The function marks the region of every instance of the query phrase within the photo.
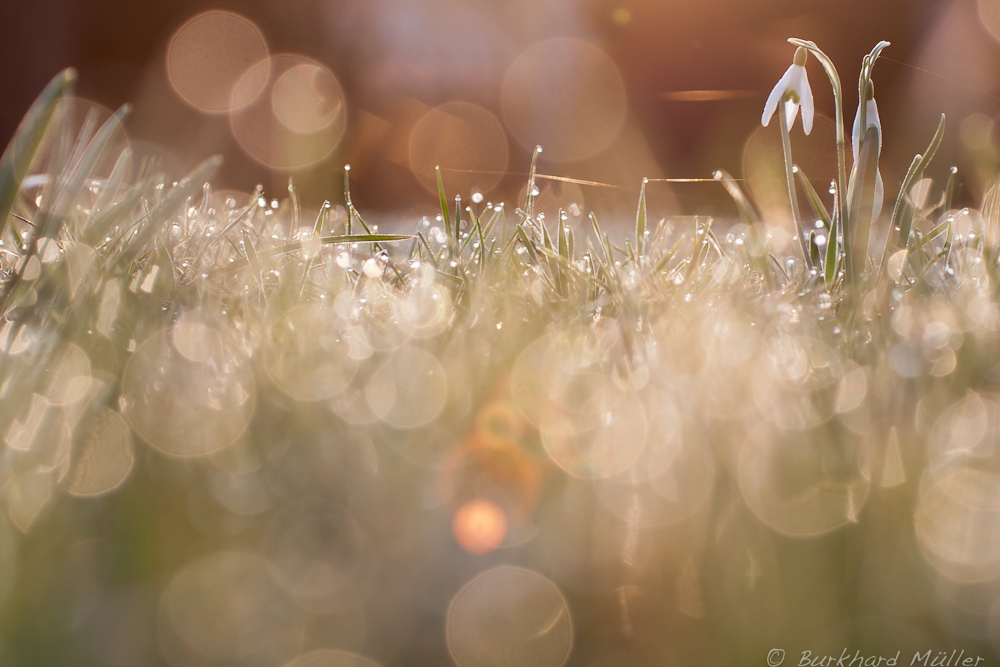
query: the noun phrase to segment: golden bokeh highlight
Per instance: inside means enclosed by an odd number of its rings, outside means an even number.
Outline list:
[[[126,419],[136,434],[161,453],[172,456],[193,457],[204,456],[234,443],[244,432],[253,413],[255,387],[253,375],[248,365],[231,350],[225,349],[201,362],[184,357],[165,331],[152,336],[138,348],[125,368],[122,384],[122,402]]]
[[[415,347],[403,346],[389,353],[380,367],[373,372],[366,389],[368,405],[377,416],[391,426],[402,429],[416,428],[430,423],[440,414],[448,398],[448,377],[440,361],[430,353]]]
[[[929,563],[940,573],[949,579],[967,583],[994,581],[1000,574],[1000,476],[994,473],[967,467],[950,466],[939,470],[928,470],[920,480],[919,502],[913,519],[918,542]]]
[[[573,161],[587,158],[607,148],[619,133],[626,115],[626,98],[624,82],[617,68],[609,56],[597,47],[581,40],[564,37],[557,37],[540,42],[520,54],[508,68],[504,77],[501,101],[504,120],[509,130],[524,147],[532,149],[537,145],[543,146],[546,160]]]
[[[245,86],[238,97],[233,96],[235,86],[253,66],[267,60],[268,48],[263,33],[252,21],[236,13],[219,10],[209,10],[190,19],[173,34],[167,47],[166,62],[167,74],[173,89],[185,102],[202,112],[212,114],[223,114],[234,110],[234,100],[241,106],[249,103],[263,91],[262,79],[255,80],[253,87]]]
[[[320,132],[330,127],[344,114],[343,99],[339,84],[329,70],[316,64],[302,63],[293,66],[279,76],[275,82],[271,97],[274,114],[285,128],[296,134],[308,135]]]
[[[491,667],[504,664],[531,665],[535,667],[562,667],[568,659],[573,645],[573,625],[566,600],[555,584],[537,572],[514,566],[500,566],[484,572],[466,584],[450,602],[446,620],[446,636],[451,657],[459,667]]]
[[[357,368],[357,362],[349,355],[350,343],[336,325],[335,313],[318,305],[305,304],[292,309],[275,322],[263,347],[264,365],[270,377],[280,389],[295,399],[310,401],[330,398],[347,388]]]
[[[234,137],[248,155],[266,167],[281,171],[296,171],[312,166],[328,157],[339,146],[347,127],[346,99],[337,77],[325,66],[306,57],[294,54],[277,54],[250,67],[232,88],[230,125]]]
[[[209,555],[181,569],[162,594],[158,626],[160,641],[169,662],[177,667],[198,662],[205,658],[213,660],[264,661],[279,665],[287,655],[296,655],[301,645],[302,631],[299,615],[270,574],[267,562],[255,554],[236,551],[221,551]]]
[[[477,499],[468,502],[461,506],[455,514],[452,523],[452,533],[457,543],[468,553],[482,555],[496,550],[503,542],[507,534],[507,521],[503,510],[495,503],[488,500]]]
[[[592,478],[608,477],[624,470],[634,461],[645,444],[648,424],[642,405],[632,388],[619,382],[599,367],[605,352],[618,349],[621,344],[620,336],[611,326],[596,331],[583,328],[545,334],[525,348],[512,368],[511,385],[516,404],[529,422],[539,428],[544,449],[554,463],[573,476]]]
[[[801,537],[821,535],[857,521],[869,494],[871,473],[870,444],[863,438],[853,433],[837,419],[830,419],[805,429],[787,428],[768,422],[763,423],[750,433],[741,453],[739,468],[739,483],[744,500],[761,521],[780,533]]]
[[[435,167],[440,166],[443,181],[447,190],[468,197],[475,190],[486,194],[499,183],[508,165],[508,146],[505,132],[499,120],[490,111],[471,103],[457,101],[444,104],[430,111],[417,122],[411,133],[409,151],[410,166],[420,183],[430,192],[437,193],[437,179]]]
[[[67,493],[74,496],[97,496],[112,492],[124,483],[131,471],[134,463],[131,435],[127,425],[119,413],[103,408],[78,447],[74,455],[76,460],[66,486]]]

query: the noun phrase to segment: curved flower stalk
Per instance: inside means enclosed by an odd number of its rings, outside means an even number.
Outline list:
[[[842,84],[835,66],[830,58],[811,41],[789,37],[788,42],[812,53],[820,62],[828,76],[832,88],[834,99],[836,142],[838,158],[838,175],[833,222],[830,230],[824,271],[827,287],[831,288],[835,281],[839,255],[841,230],[843,226],[843,221],[847,219],[847,204],[845,195],[847,182],[845,148],[846,144],[843,120]]]
[[[865,123],[864,132],[871,128],[875,128],[878,132],[879,143],[878,148],[879,156],[882,145],[882,131],[876,103],[874,97],[874,85],[870,82],[866,96],[867,100],[864,105],[859,104],[854,121],[852,135],[852,152],[856,163],[858,159],[861,137],[863,133],[861,127],[862,105],[865,109]],[[872,217],[872,221],[877,220],[883,206],[884,190],[882,178],[879,170],[877,168]]]
[[[808,51],[800,46],[794,54],[793,63],[786,71],[772,90],[765,105],[761,121],[763,126],[767,127],[780,102],[783,104],[783,113],[779,113],[779,117],[786,174],[786,180],[796,233],[802,248],[803,258],[807,265],[811,264],[808,242],[802,226],[795,185],[789,131],[798,113],[801,104],[803,132],[808,135],[812,129],[814,117],[814,103],[805,67]]]

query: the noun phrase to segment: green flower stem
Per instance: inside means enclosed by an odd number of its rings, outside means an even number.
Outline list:
[[[835,66],[828,56],[824,53],[812,42],[794,38],[787,40],[794,45],[806,48],[819,60],[827,74],[832,86],[834,96],[836,139],[836,143],[838,158],[838,183],[839,217],[840,225],[844,227],[843,236],[847,239],[846,228],[848,206],[846,194],[847,190],[846,163],[846,143],[843,118],[843,103],[841,82]],[[830,230],[829,244],[839,244],[836,228]]]
[[[790,136],[783,100],[779,106],[778,112],[784,158],[786,180],[797,237],[799,238],[805,263],[811,268],[810,256],[807,239],[804,232],[797,198],[796,187],[794,179],[793,165],[791,153]]]

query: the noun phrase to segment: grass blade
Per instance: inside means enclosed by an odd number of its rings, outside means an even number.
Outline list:
[[[35,101],[18,127],[10,143],[0,159],[0,236],[5,231],[8,217],[11,211],[24,178],[44,138],[56,106],[70,91],[78,75],[74,69],[66,69],[54,78]]]

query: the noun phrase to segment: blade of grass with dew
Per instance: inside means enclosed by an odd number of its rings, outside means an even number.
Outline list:
[[[944,209],[946,212],[951,210],[956,179],[958,169],[954,166],[949,169],[949,175],[946,184],[945,190]]]
[[[530,163],[528,179],[525,197],[524,212],[527,218],[533,218],[534,212],[533,207],[536,187],[535,178],[538,157],[542,152],[542,147],[538,144],[532,154],[532,158]]]
[[[27,261],[39,251],[40,245],[45,246],[55,242],[74,202],[78,200],[83,189],[85,180],[89,177],[114,132],[118,130],[124,117],[130,112],[129,105],[124,105],[104,123],[100,129],[79,153],[77,157],[65,167],[64,172],[56,180],[55,187],[51,195],[52,205],[43,206],[34,223],[36,228],[31,235],[29,244],[21,264],[21,270],[16,271],[11,280],[5,283],[0,298],[0,302],[5,308],[11,294],[15,292],[23,276],[24,270],[28,265]]]
[[[346,224],[346,234],[351,235],[353,232],[353,223],[352,200],[350,190],[350,185],[349,178],[351,168],[349,164],[344,165],[344,194],[345,208],[347,213]]]
[[[98,161],[102,156],[112,137],[121,127],[124,120],[131,110],[130,105],[123,105],[108,119],[94,135],[76,162],[69,167],[70,172],[59,178],[55,200],[51,207],[43,207],[41,217],[35,221],[39,228],[38,237],[56,237],[74,202],[78,199],[86,181],[90,176]]]
[[[674,257],[682,246],[686,239],[686,234],[682,234],[671,248],[658,259],[654,269],[658,273],[663,271]]]
[[[301,207],[297,191],[290,176],[287,189],[292,205],[292,229],[298,230],[299,225]]]
[[[150,214],[146,224],[142,226],[128,244],[117,260],[117,266],[121,268],[126,266],[142,252],[152,239],[165,228],[169,221],[194,193],[201,189],[203,184],[207,181],[221,163],[221,156],[213,156],[202,163],[175,187],[166,194],[160,204]]]
[[[46,135],[56,107],[61,100],[70,93],[77,78],[76,70],[67,69],[56,75],[31,106],[0,159],[0,237],[6,229],[7,220],[25,176]]]
[[[104,209],[83,231],[82,240],[89,245],[99,246],[106,242],[108,234],[116,227],[124,221],[127,215],[135,210],[141,200],[145,196],[155,187],[156,177],[151,177],[137,183]]]
[[[637,210],[635,228],[635,234],[636,246],[639,254],[643,254],[644,250],[647,217],[646,200],[645,192],[648,182],[648,178],[643,178],[640,190],[639,200]]]
[[[448,208],[448,204],[443,182],[440,166],[436,166],[435,169],[438,194],[441,213],[445,227],[446,236],[450,239],[452,235],[450,214]]]
[[[996,238],[998,227],[1000,224],[1000,177],[999,175],[990,188],[989,188],[984,196],[981,208],[983,220],[983,231],[982,238],[986,239],[986,244],[990,243]]]
[[[222,230],[212,239],[208,246],[210,248],[220,240],[225,237],[228,232],[248,218],[258,206],[258,202],[263,193],[263,186],[257,185],[249,200],[247,207],[237,216]]]
[[[814,187],[799,166],[795,164],[795,168],[798,179],[813,209],[823,224],[824,228],[829,232],[832,228],[832,222],[831,218]]]
[[[248,265],[252,276],[258,288],[258,293],[262,305],[264,301],[264,284],[262,268],[260,262],[256,249],[254,246],[248,230],[243,228],[242,232],[243,248]]]
[[[832,292],[836,282],[842,260],[841,245],[841,237],[842,232],[841,215],[842,208],[841,204],[842,194],[839,186],[834,185],[833,189],[834,203],[824,265],[824,278],[826,286],[828,292]]]
[[[125,148],[119,156],[94,205],[89,216],[83,225],[84,229],[100,215],[106,207],[113,204],[118,196],[131,163],[132,148]]]
[[[900,188],[894,208],[890,230],[898,232],[897,243],[898,247],[903,248],[907,247],[913,218],[912,203],[909,199],[912,187],[923,178],[924,172],[940,146],[944,134],[946,115],[942,114],[937,128],[927,148],[922,155],[918,154],[914,159],[915,165],[911,163],[912,173],[909,169]]]

